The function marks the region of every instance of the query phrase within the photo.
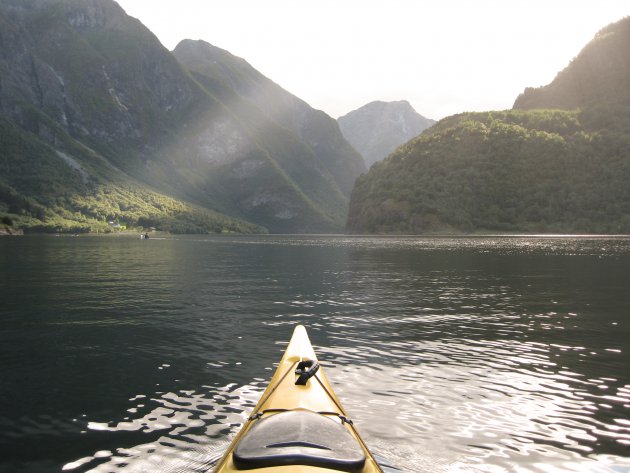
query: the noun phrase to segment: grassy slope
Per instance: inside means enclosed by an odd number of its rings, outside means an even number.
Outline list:
[[[127,176],[96,154],[57,130],[58,139],[63,139],[66,155],[76,163],[76,167],[71,166],[53,149],[34,135],[19,128],[7,120],[0,117],[0,183],[0,215],[9,217],[16,227],[29,231],[55,232],[64,231],[72,232],[109,231],[108,221],[116,221],[129,226],[153,227],[177,233],[254,232],[265,232],[264,228],[228,217],[161,193]]]

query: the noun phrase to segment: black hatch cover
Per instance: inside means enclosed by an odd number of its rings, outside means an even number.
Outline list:
[[[264,418],[253,425],[240,442],[234,451],[233,460],[238,469],[249,469],[288,465],[305,465],[349,472],[361,471],[365,462],[365,455],[360,445],[344,426],[332,419],[314,412],[301,410],[283,412]]]

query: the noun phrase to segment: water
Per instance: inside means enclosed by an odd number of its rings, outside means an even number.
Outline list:
[[[303,323],[336,390],[370,448],[406,472],[555,472],[566,471],[629,472],[630,460],[630,238],[563,237],[387,238],[280,236],[258,237],[191,237],[143,240],[135,237],[26,237],[0,237],[0,472],[207,472],[256,403],[296,324]]]

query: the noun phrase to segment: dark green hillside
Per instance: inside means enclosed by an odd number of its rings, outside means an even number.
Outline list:
[[[623,105],[630,108],[630,17],[627,17],[602,29],[582,50],[565,69],[561,71],[551,83],[543,87],[526,89],[515,101],[514,108],[519,109],[552,108],[562,109],[587,108],[597,108],[610,105]]]
[[[358,180],[351,199],[348,228],[353,233],[497,232],[630,233],[630,66],[630,17],[603,29],[550,85],[536,89],[527,88],[518,98],[512,111],[462,114],[444,119],[414,140],[401,147],[388,158]]]
[[[359,179],[352,196],[348,224],[351,233],[389,233],[394,234],[440,232],[583,232],[630,233],[630,165],[630,134],[611,135],[605,130],[590,129],[584,125],[590,116],[574,111],[506,111],[462,114],[445,119],[409,143],[401,147],[384,162],[373,166],[370,172]]]

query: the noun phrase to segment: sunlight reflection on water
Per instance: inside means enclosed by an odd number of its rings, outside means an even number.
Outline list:
[[[7,386],[19,386],[31,405],[41,405],[40,412],[21,408],[20,401],[8,398],[17,414],[0,414],[5,439],[25,445],[25,455],[33,455],[35,441],[72,436],[76,449],[63,454],[64,471],[206,472],[235,434],[264,389],[295,324],[305,324],[329,378],[371,448],[408,472],[524,471],[630,471],[630,435],[629,318],[630,239],[495,237],[451,238],[279,237],[189,238],[142,242],[75,238],[72,249],[57,241],[50,244],[50,268],[42,267],[45,240],[38,241],[37,276],[32,272],[5,282],[13,286],[6,301],[9,316],[3,341],[11,347],[1,358],[8,372]],[[61,400],[51,407],[36,395],[44,389],[34,380],[30,390],[13,371],[31,372]],[[23,356],[36,342],[41,356]],[[57,379],[49,375],[52,359],[64,361],[54,369]],[[29,256],[23,253],[15,264],[27,268]],[[30,300],[15,296],[21,290],[30,294]]]

